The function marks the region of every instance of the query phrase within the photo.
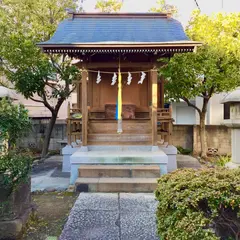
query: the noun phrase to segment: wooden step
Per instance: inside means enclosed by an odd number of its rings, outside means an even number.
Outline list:
[[[126,133],[130,134],[130,133],[134,134],[135,133],[147,134],[151,134],[151,122],[148,120],[143,121],[143,120],[139,121],[137,120],[127,121],[123,120],[123,132]],[[99,134],[109,133],[116,134],[117,130],[117,121],[115,120],[111,120],[113,121],[108,122],[110,121],[102,122],[104,121],[90,121],[89,124],[89,133],[96,134],[96,133]]]
[[[135,193],[140,192],[154,192],[157,186],[157,178],[78,178],[75,183],[75,190],[78,192],[131,192]]]
[[[91,142],[122,142],[126,143],[126,141],[129,145],[129,142],[143,143],[144,142],[151,142],[152,137],[151,134],[119,134],[115,133],[117,134],[88,134],[88,141]]]
[[[113,141],[94,141],[90,140],[92,141],[88,141],[88,145],[90,146],[94,145],[103,146],[118,146],[120,144],[124,146],[124,145],[128,146],[129,145],[139,145],[152,146],[152,142],[150,141],[144,141],[140,142],[132,141],[125,142]]]
[[[160,176],[160,167],[156,165],[83,165],[78,169],[79,173],[79,177],[88,178],[108,177],[112,177],[143,178],[159,178]]]

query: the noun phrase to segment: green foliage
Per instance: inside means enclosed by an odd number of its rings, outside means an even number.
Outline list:
[[[240,189],[239,185],[240,179],[240,168],[232,170],[222,168],[218,169],[204,169],[200,170],[188,169],[181,170],[165,175],[159,179],[157,189],[155,193],[156,197],[159,202],[157,212],[157,225],[158,233],[161,239],[189,240],[196,239],[212,240],[223,239],[239,239],[240,223]]]
[[[240,14],[238,13],[229,15],[220,13],[212,16],[203,15],[198,11],[195,10],[187,28],[187,32],[191,40],[203,42],[203,46],[197,49],[197,53],[175,54],[173,58],[169,61],[164,61],[165,65],[160,69],[160,73],[166,80],[165,88],[166,98],[172,101],[177,101],[184,100],[189,106],[194,108],[199,113],[200,121],[200,127],[201,153],[202,157],[206,157],[205,130],[205,118],[209,101],[214,94],[233,90],[240,85],[240,36],[239,32],[240,28]],[[202,97],[202,106],[200,107],[191,101],[197,97]]]
[[[192,153],[192,150],[190,149],[184,149],[183,147],[179,146],[177,146],[178,153],[185,155],[188,155]]]
[[[62,104],[70,95],[74,89],[74,85],[75,81],[79,80],[79,69],[71,63],[72,59],[65,54],[63,55],[43,54],[37,43],[48,40],[54,33],[58,24],[68,16],[65,8],[76,9],[76,0],[40,0],[36,2],[35,0],[3,0],[0,6],[0,56],[1,61],[0,66],[0,72],[4,74],[14,85],[16,89],[26,97],[36,102],[42,103],[45,107],[49,109],[52,115],[44,141],[44,145],[42,154],[43,158],[47,154],[51,133],[57,117],[60,108]]]
[[[29,39],[33,40],[35,42],[48,40],[52,36],[55,31],[57,26],[62,20],[66,18],[68,14],[66,10],[68,8],[72,9],[76,9],[77,5],[77,1],[73,0],[12,0],[2,0],[0,6],[0,27],[1,39],[3,38],[7,39],[9,36],[22,34]]]
[[[0,182],[1,186],[5,186],[6,188],[10,188],[12,189],[17,186],[21,183],[28,180],[30,171],[31,169],[32,159],[30,155],[17,153],[15,152],[10,152],[5,155],[0,156]]]
[[[178,11],[176,7],[177,6],[171,5],[166,3],[166,0],[157,0],[157,5],[156,7],[152,7],[149,11],[150,12],[155,12],[170,13],[173,15],[176,15]]]
[[[23,105],[16,105],[14,104],[9,100],[3,98],[0,102],[0,137],[1,140],[8,140],[10,146],[14,146],[19,139],[26,133],[28,132],[31,127],[31,125],[30,121],[28,117],[28,112]]]
[[[240,83],[240,72],[239,65],[229,58],[221,51],[208,46],[203,46],[195,53],[175,54],[173,58],[171,58],[167,65],[160,69],[160,74],[168,80],[165,85],[166,93],[169,99],[174,101],[179,101],[180,99],[187,100],[193,99],[198,96],[204,98],[208,97],[209,99],[214,94],[235,89]]]
[[[119,12],[122,6],[122,1],[120,0],[98,0],[95,6],[95,9],[99,10],[101,12],[105,12],[109,13],[114,12]]]
[[[231,157],[228,155],[224,156],[218,156],[215,162],[217,166],[222,167],[224,167],[227,163],[231,161]]]
[[[191,19],[187,28],[187,33],[190,38],[195,41],[201,41],[208,45],[217,49],[218,50],[223,50],[227,56],[231,58],[235,58],[236,60],[240,61],[240,50],[239,52],[240,44],[240,12],[232,13],[216,13],[211,16],[199,13],[201,11],[194,11]]]

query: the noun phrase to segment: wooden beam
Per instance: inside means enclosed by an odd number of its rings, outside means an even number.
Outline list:
[[[152,144],[153,146],[157,146],[157,111],[158,91],[157,78],[158,80],[157,69],[155,68],[151,70],[151,74],[152,92],[152,112],[151,116],[152,120]]]
[[[87,78],[88,72],[87,74],[86,64],[82,69],[82,84],[81,88],[82,92],[82,100],[81,98],[82,106],[82,146],[87,146],[88,124],[88,116],[87,99]]]
[[[149,62],[121,62],[121,68],[136,68],[140,69],[144,71],[144,70],[148,70],[152,68],[153,68],[153,64]],[[105,68],[109,69],[110,68],[114,68],[118,69],[119,65],[119,62],[108,62],[110,63],[104,62],[91,62],[93,63],[88,63],[88,69],[95,69],[97,70]],[[83,65],[84,67],[84,63],[79,63],[76,65],[80,68],[82,68]],[[157,63],[157,67],[159,67],[163,64],[161,63]]]

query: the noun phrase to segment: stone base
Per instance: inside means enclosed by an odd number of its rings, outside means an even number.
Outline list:
[[[81,148],[74,153],[70,158],[71,166],[71,173],[70,184],[74,184],[78,176],[78,170],[81,165],[156,165],[160,166],[161,174],[165,174],[168,172],[167,168],[168,160],[168,156],[162,150],[157,147],[152,148],[152,146],[88,146],[88,152],[80,150]]]
[[[73,148],[72,146],[69,145],[65,146],[62,150],[63,159],[62,168],[62,172],[71,172],[71,168],[70,159],[71,155],[76,152],[76,151],[80,149],[78,148]]]
[[[177,168],[177,158],[176,160],[177,152],[177,148],[171,145],[170,145],[166,147],[160,147],[161,150],[168,156],[167,171],[167,172],[171,172],[176,170]]]
[[[19,239],[21,236],[23,228],[27,222],[31,213],[32,213],[32,208],[28,208],[23,215],[18,218],[14,220],[8,221],[0,221],[0,239],[3,240],[12,240]]]
[[[240,167],[240,162],[239,164],[237,163],[230,162],[226,164],[226,167],[230,169],[235,169]]]

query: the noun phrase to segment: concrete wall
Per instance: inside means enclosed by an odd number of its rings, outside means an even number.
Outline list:
[[[42,148],[43,141],[44,137],[44,134],[46,130],[48,120],[33,120],[33,122],[32,129],[28,135],[19,142],[19,146],[21,147],[39,150],[43,149]],[[62,147],[60,142],[67,141],[66,132],[66,126],[65,121],[58,121],[55,125],[53,131],[50,141],[50,144],[49,149],[52,150],[60,150]]]
[[[186,149],[191,149],[195,151],[195,152],[199,152],[200,148],[200,144],[199,127],[191,125],[174,125],[173,130],[172,141],[174,146],[180,146]],[[206,125],[207,133],[207,148],[214,148],[218,149],[219,154],[231,154],[231,129],[224,126],[214,125]],[[29,148],[37,149],[41,150],[42,146],[47,120],[35,120],[33,123],[33,128],[29,135],[24,138],[19,144],[19,146]],[[58,121],[54,128],[51,138],[50,145],[50,150],[60,150],[62,147],[61,142],[67,141],[66,130],[66,126],[65,121]]]
[[[191,125],[175,125],[173,126],[173,130],[172,141],[174,146],[180,146],[186,149],[193,149],[193,126]]]
[[[184,125],[174,125],[173,128],[173,133],[172,137],[173,145],[176,146],[180,146],[186,149],[191,149],[195,152],[198,153],[200,150],[200,141],[199,128],[198,126]],[[219,155],[220,154],[231,154],[231,129],[221,125],[208,125],[206,126],[207,136],[207,147],[211,149],[217,149]]]
[[[221,125],[209,125],[207,126],[206,127],[206,135],[207,147],[209,148],[216,149],[219,155],[220,154],[231,154],[231,129]],[[199,126],[194,126],[193,137],[193,148],[194,152],[198,153],[200,150],[200,137]]]

